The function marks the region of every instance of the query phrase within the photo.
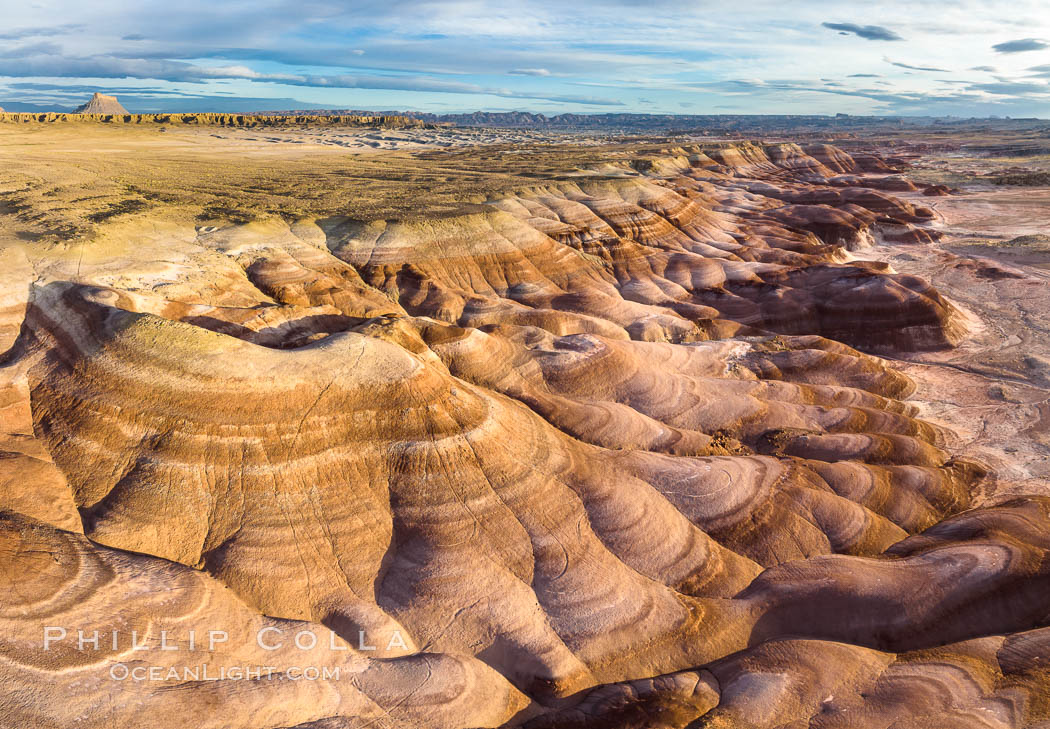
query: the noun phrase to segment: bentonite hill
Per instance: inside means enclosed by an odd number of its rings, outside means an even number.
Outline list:
[[[1046,188],[991,187],[983,176],[1012,151],[981,148],[980,130],[951,150],[932,132],[912,146],[876,134],[847,142],[624,140],[437,128],[151,126],[22,122],[0,125],[0,723],[7,727],[235,727],[249,729],[708,727],[877,729],[1047,726],[1050,721],[1050,356],[1046,244],[1038,235]]]

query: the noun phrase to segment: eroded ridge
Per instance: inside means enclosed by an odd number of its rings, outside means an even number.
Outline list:
[[[27,112],[17,113],[0,111],[0,123],[29,124],[78,124],[207,126],[254,127],[282,127],[305,126],[404,128],[425,126],[421,121],[397,115],[376,116],[346,115],[313,116],[309,115],[268,115],[225,113],[182,113],[132,114],[125,111],[106,111],[103,105],[88,103],[72,114],[47,112]]]
[[[971,509],[984,467],[948,453],[946,432],[918,416],[909,379],[872,353],[953,347],[966,333],[966,316],[927,283],[852,255],[884,236],[923,244],[933,212],[892,196],[892,169],[874,156],[856,160],[836,148],[744,145],[593,169],[490,199],[480,212],[415,222],[360,221],[338,216],[179,230],[168,265],[89,265],[77,278],[33,274],[38,262],[12,256],[5,281],[4,468],[8,488],[0,530],[8,585],[2,602],[4,679],[23,723],[139,726],[192,703],[203,708],[199,726],[292,727],[448,727],[747,726],[1025,726],[1045,717],[1050,501],[1034,497]],[[106,672],[129,656],[121,651],[39,653],[41,620],[53,625],[101,624],[113,616],[156,643],[162,631],[230,624],[223,660],[267,661],[281,673],[303,656],[266,653],[252,636],[264,627],[311,626],[345,651],[310,657],[351,676],[339,682],[141,684],[117,700]],[[38,689],[47,680],[70,699],[55,703]],[[171,652],[166,668],[191,658]]]

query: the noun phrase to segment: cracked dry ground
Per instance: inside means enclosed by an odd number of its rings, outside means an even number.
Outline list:
[[[11,238],[1,254],[0,477],[0,724],[14,727],[143,727],[166,726],[324,729],[378,727],[1050,727],[1050,499],[1015,478],[1001,499],[989,465],[967,457],[942,418],[926,421],[910,398],[916,386],[935,387],[922,365],[882,359],[946,357],[980,331],[977,313],[960,309],[923,279],[859,257],[883,240],[919,260],[936,246],[929,209],[886,192],[908,186],[875,156],[853,158],[832,147],[743,145],[609,163],[491,197],[467,213],[406,221],[290,216],[195,227],[154,208],[109,220],[99,238],[68,247]],[[274,666],[273,680],[113,680],[113,665],[183,666]],[[263,628],[322,635],[311,650],[264,650],[255,638]],[[101,632],[100,649],[82,651],[71,638],[41,649],[46,625]],[[286,671],[304,665],[341,669],[339,680],[291,680]],[[224,630],[228,641],[190,648],[182,642],[190,631]],[[135,653],[123,640],[132,630],[151,650]],[[165,630],[181,649],[158,650]],[[28,215],[9,195],[8,216]]]

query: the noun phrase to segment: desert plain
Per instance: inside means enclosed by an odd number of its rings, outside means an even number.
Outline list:
[[[253,729],[556,727],[946,728],[1050,727],[1050,130],[1023,122],[902,129],[876,125],[842,134],[788,128],[738,135],[562,133],[401,123],[55,120],[0,115],[0,712],[7,727],[233,727]]]

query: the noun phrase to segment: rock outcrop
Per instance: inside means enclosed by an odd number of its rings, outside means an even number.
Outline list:
[[[128,114],[128,112],[119,102],[116,97],[96,92],[89,101],[74,110],[73,114],[106,115],[117,115]]]

